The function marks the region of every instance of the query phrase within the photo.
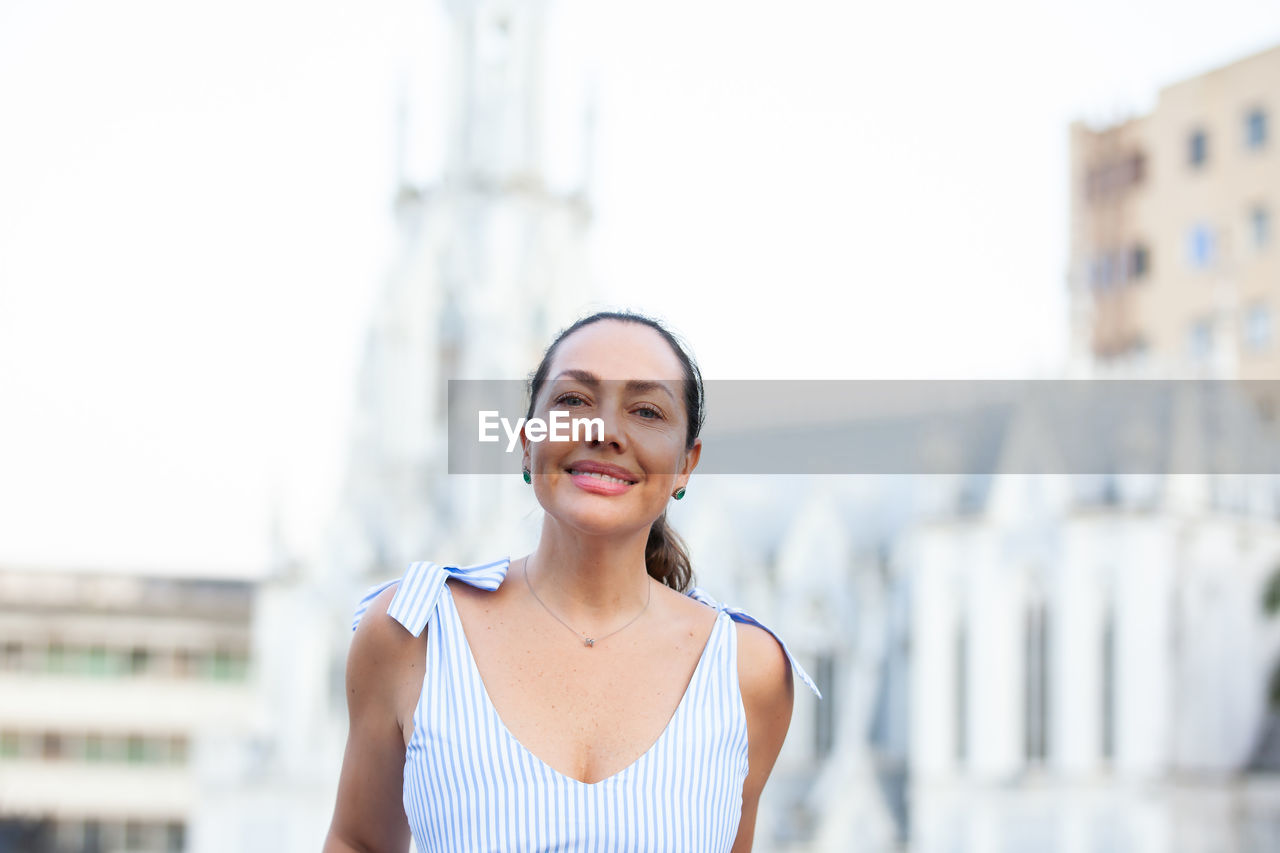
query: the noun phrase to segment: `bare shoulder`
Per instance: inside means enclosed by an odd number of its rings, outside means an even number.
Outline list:
[[[794,687],[790,661],[778,640],[767,630],[757,625],[735,621],[738,643],[738,668],[739,682],[746,719],[748,748],[748,774],[743,786],[742,812],[737,835],[732,849],[734,853],[751,850],[759,798],[779,756],[789,728],[793,709]]]
[[[777,639],[768,630],[754,624],[734,621],[738,637],[738,662],[739,680],[744,703],[749,717],[754,714],[769,719],[784,713],[789,718],[794,696],[794,683],[790,662]]]
[[[390,617],[387,611],[399,587],[399,581],[392,584],[369,603],[368,607],[361,616],[352,641],[351,652],[353,656],[358,654],[371,664],[383,658],[386,652],[393,651],[403,644],[406,637],[411,637],[396,620]]]
[[[357,626],[348,655],[347,668],[348,703],[353,706],[371,703],[398,711],[402,708],[404,691],[414,688],[422,676],[424,637],[415,637],[386,612],[399,584],[393,584],[371,601]]]
[[[416,638],[386,612],[398,585],[392,585],[372,600],[360,618],[347,657],[346,677],[349,729],[332,822],[324,847],[324,851],[405,850],[409,845],[409,829],[401,803],[405,750],[402,708],[407,699],[414,672],[421,678],[423,659],[413,651],[422,638]]]

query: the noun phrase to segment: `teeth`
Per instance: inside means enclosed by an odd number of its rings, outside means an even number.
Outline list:
[[[575,470],[573,473],[582,475],[586,475],[601,479],[607,482],[611,482],[625,484],[629,484],[629,481],[621,479],[600,473],[594,472],[584,472]]]

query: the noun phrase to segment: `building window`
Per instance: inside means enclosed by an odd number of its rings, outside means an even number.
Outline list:
[[[193,650],[186,648],[180,648],[174,652],[174,673],[180,677],[189,677],[197,674],[200,669],[197,659],[197,653]]]
[[[1191,357],[1194,361],[1201,362],[1207,361],[1212,353],[1213,345],[1213,325],[1210,318],[1200,318],[1192,323],[1188,333],[1188,350]]]
[[[1203,129],[1194,129],[1188,137],[1188,160],[1190,167],[1199,168],[1206,164],[1208,152],[1207,147],[1208,143],[1207,134]]]
[[[1245,118],[1245,135],[1247,148],[1258,149],[1265,146],[1267,139],[1267,114],[1260,107],[1250,111]]]
[[[142,848],[144,835],[143,827],[139,822],[130,820],[125,822],[125,844],[131,850],[137,850]]]
[[[1215,240],[1213,232],[1206,224],[1198,223],[1190,228],[1187,235],[1187,254],[1189,264],[1196,269],[1206,269],[1213,265],[1215,257]]]
[[[184,824],[177,822],[171,822],[166,825],[166,838],[167,842],[165,850],[171,853],[178,853],[185,849],[185,828]]]
[[[146,753],[144,739],[140,736],[135,735],[127,737],[126,744],[126,760],[130,763],[141,763],[146,760]]]
[[[1129,278],[1133,280],[1141,280],[1147,275],[1150,265],[1149,252],[1146,246],[1142,244],[1138,244],[1132,247],[1128,255],[1129,261]]]
[[[1085,178],[1085,195],[1088,200],[1093,201],[1120,194],[1137,185],[1141,184],[1145,177],[1146,166],[1145,157],[1140,151],[1117,159],[1108,161],[1088,169]]]
[[[1089,270],[1090,282],[1095,292],[1104,293],[1117,289],[1129,281],[1140,279],[1146,275],[1149,267],[1149,256],[1146,248],[1140,245],[1127,249],[1120,249],[1098,253],[1090,262]]]
[[[1116,261],[1116,254],[1113,252],[1105,252],[1102,257],[1102,264],[1103,268],[1102,279],[1103,290],[1112,290],[1119,282],[1119,270]]]
[[[1266,247],[1270,240],[1270,216],[1269,211],[1264,205],[1256,205],[1251,210],[1249,216],[1249,229],[1251,243],[1256,250],[1260,250]]]
[[[962,617],[956,629],[954,670],[954,694],[953,698],[954,712],[954,736],[955,758],[958,765],[963,765],[968,759],[968,670],[969,646],[967,623]]]
[[[186,764],[189,750],[186,737],[181,735],[130,736],[98,732],[28,731],[0,731],[0,758],[21,758],[90,763],[127,763],[162,765],[181,765]]]
[[[218,680],[226,680],[232,677],[232,658],[229,652],[224,649],[217,649],[212,656],[212,664],[211,671],[212,677]]]
[[[54,824],[53,840],[50,849],[59,853],[72,850],[81,851],[88,850],[85,843],[85,831],[83,822],[72,820],[62,820]]]
[[[1115,756],[1116,710],[1116,660],[1115,637],[1115,616],[1113,604],[1107,603],[1103,619],[1101,683],[1101,755],[1104,760],[1111,761]]]
[[[1135,153],[1127,160],[1129,173],[1132,183],[1136,184],[1140,183],[1145,179],[1146,165],[1145,155],[1141,153]]]
[[[1257,351],[1265,349],[1269,346],[1272,336],[1272,325],[1270,308],[1267,303],[1260,302],[1249,306],[1245,314],[1244,331],[1244,338],[1249,349]]]
[[[1095,291],[1100,291],[1104,289],[1103,283],[1104,271],[1103,259],[1102,256],[1096,256],[1089,260],[1089,272],[1090,284]]]
[[[1024,717],[1025,755],[1029,764],[1043,762],[1048,756],[1048,680],[1048,614],[1046,605],[1040,601],[1027,609],[1024,638],[1025,646]]]
[[[52,732],[43,733],[42,742],[42,757],[46,760],[56,760],[65,757],[64,738],[60,733]]]

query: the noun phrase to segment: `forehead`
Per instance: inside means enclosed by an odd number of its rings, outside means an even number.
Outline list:
[[[660,333],[646,325],[609,320],[604,320],[582,327],[562,340],[553,358],[548,374],[552,380],[564,370],[586,370],[604,379],[648,379],[682,381],[684,368],[671,346]]]

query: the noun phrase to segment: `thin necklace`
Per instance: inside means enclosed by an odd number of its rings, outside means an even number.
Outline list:
[[[523,573],[530,591],[544,608],[567,628],[581,638],[586,647],[593,647],[595,643],[606,638],[630,625],[643,614],[649,605],[652,595],[652,582],[648,586],[648,594],[645,606],[638,614],[621,627],[599,638],[592,638],[578,631],[570,626],[547,606],[537,595],[532,586],[528,576],[528,557],[526,560]]]

